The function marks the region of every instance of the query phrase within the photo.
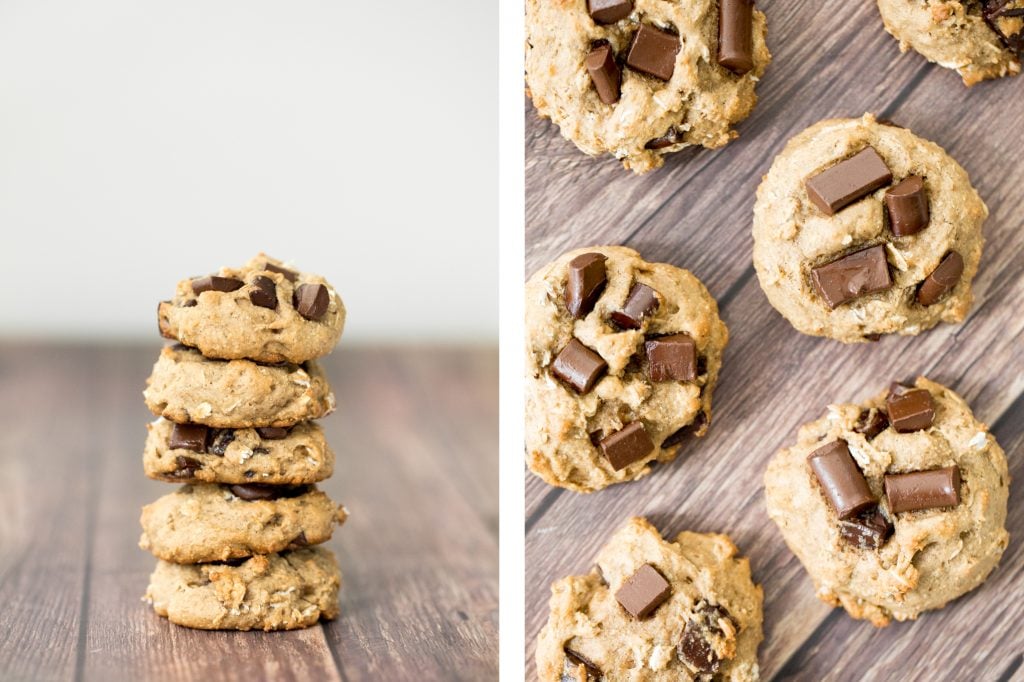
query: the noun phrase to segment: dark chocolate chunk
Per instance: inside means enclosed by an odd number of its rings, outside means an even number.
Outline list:
[[[610,44],[605,43],[592,49],[585,59],[586,67],[601,101],[607,104],[613,104],[619,100],[620,92],[621,71],[615,60],[615,55]]]
[[[304,531],[300,531],[300,534],[293,539],[289,544],[288,549],[297,549],[309,546],[309,542]]]
[[[599,252],[582,254],[573,259],[568,266],[568,275],[565,293],[565,302],[570,315],[577,319],[582,318],[591,312],[604,289],[607,280],[605,263],[608,258]]]
[[[268,262],[263,264],[263,270],[281,274],[289,281],[294,283],[298,277],[298,273],[288,269],[274,265],[274,264]]]
[[[872,440],[889,427],[889,421],[885,412],[881,409],[872,408],[872,409],[863,411],[857,423],[854,428],[855,432],[863,434],[868,441]]]
[[[665,81],[670,80],[674,71],[676,56],[679,52],[681,43],[678,36],[644,23],[635,34],[627,55],[626,64],[632,68]]]
[[[258,427],[256,430],[262,439],[269,440],[277,440],[282,439],[288,436],[290,429],[285,427]]]
[[[1007,49],[1015,53],[1018,58],[1024,58],[1024,3],[1019,0],[986,0],[983,4],[983,15],[990,28],[997,34]]]
[[[330,299],[327,288],[322,284],[301,284],[295,290],[293,297],[293,304],[298,313],[303,317],[312,321],[319,321],[327,311]]]
[[[689,381],[697,380],[697,362],[696,347],[693,339],[684,333],[654,338],[646,341],[645,345],[650,379],[657,382],[670,380]]]
[[[886,474],[884,478],[884,488],[890,512],[896,513],[943,507],[957,506],[960,501],[961,476],[957,466],[900,474]]]
[[[809,455],[808,460],[815,475],[831,505],[841,519],[848,519],[858,514],[876,503],[860,469],[851,454],[845,441],[837,440],[820,447]]]
[[[650,564],[644,564],[629,578],[625,580],[615,595],[617,600],[624,609],[636,618],[641,619],[650,615],[671,595],[671,587],[668,581]]]
[[[698,433],[704,426],[707,422],[707,417],[704,412],[698,412],[691,424],[682,427],[668,436],[662,443],[662,448],[667,448],[679,444],[688,436]]]
[[[649,454],[655,447],[642,422],[636,421],[628,424],[620,430],[602,439],[599,444],[600,448],[615,470],[620,470],[631,464],[640,460]]]
[[[169,440],[169,447],[172,449],[185,449],[197,452],[205,452],[207,445],[209,433],[208,427],[200,424],[190,424],[174,424]]]
[[[709,640],[710,636],[723,633],[720,621],[724,619],[731,621],[726,610],[719,606],[701,602],[696,606],[694,618],[688,620],[677,648],[679,659],[696,673],[716,673],[720,666],[720,660],[714,651]]]
[[[240,280],[232,278],[216,276],[207,276],[191,280],[191,287],[195,295],[198,295],[204,292],[209,291],[229,292],[234,291],[242,287],[245,284]]]
[[[672,127],[663,136],[649,140],[644,147],[649,150],[658,150],[670,147],[684,142],[685,138],[685,131]]]
[[[238,484],[229,486],[231,492],[241,499],[249,501],[296,497],[307,492],[307,486],[270,485],[254,483],[255,484]]]
[[[640,283],[636,283],[632,287],[622,310],[613,312],[609,315],[613,322],[623,329],[639,329],[644,318],[654,313],[658,308],[660,303],[654,290],[650,287]]]
[[[957,252],[952,251],[947,254],[936,268],[921,284],[917,293],[917,302],[925,307],[934,304],[945,294],[953,289],[959,283],[964,267],[963,259]]]
[[[931,394],[926,389],[917,389],[895,384],[887,397],[887,407],[888,417],[894,429],[901,434],[930,428],[934,417],[934,406]]]
[[[884,195],[884,199],[888,214],[892,232],[897,236],[908,236],[918,233],[928,225],[930,215],[928,194],[924,186],[923,178],[919,176],[910,176],[888,190]]]
[[[633,11],[633,5],[632,0],[588,0],[588,12],[596,23],[601,24],[612,24],[628,16]]]
[[[194,472],[202,468],[202,463],[193,458],[178,455],[175,459],[177,469],[173,474],[174,477],[189,479],[193,478]]]
[[[574,338],[557,355],[551,366],[552,373],[570,386],[580,394],[586,394],[592,389],[607,370],[607,364],[601,356]]]
[[[886,257],[885,246],[877,245],[852,253],[812,270],[812,281],[817,291],[825,300],[831,309],[861,296],[886,290],[891,287],[892,281]]]
[[[892,175],[884,161],[872,147],[871,146],[806,180],[805,184],[809,197],[822,211],[831,216],[843,208],[892,181]]]
[[[753,12],[753,0],[720,0],[719,5],[720,12],[719,31],[718,64],[738,75],[744,75],[753,68],[752,20]]]
[[[601,679],[603,674],[598,665],[582,654],[566,645],[563,650],[569,662],[573,667],[584,666],[588,679],[587,681],[576,681],[579,682],[588,682],[592,679],[596,681]]]
[[[882,547],[893,531],[893,526],[884,515],[878,506],[873,506],[852,518],[839,521],[840,536],[849,543],[861,549],[877,550]]]
[[[250,300],[254,305],[270,309],[276,309],[278,302],[275,283],[272,279],[262,276],[257,276],[252,283],[252,288],[249,293]]]
[[[235,439],[235,433],[233,429],[215,429],[210,448],[210,453],[220,456],[224,456],[227,448]]]

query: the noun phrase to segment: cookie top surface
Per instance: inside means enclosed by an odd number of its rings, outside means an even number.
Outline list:
[[[879,123],[868,113],[859,119],[822,120],[793,138],[779,154],[757,190],[753,225],[755,269],[770,303],[800,332],[850,342],[865,341],[883,333],[916,334],[941,322],[962,322],[972,302],[971,282],[978,268],[983,242],[981,227],[989,212],[961,166],[936,145],[898,126]],[[921,291],[930,277],[928,297]],[[920,181],[917,193],[907,189]]]
[[[566,577],[552,584],[549,619],[538,638],[536,657],[540,680],[549,681],[633,680],[639,682],[700,679],[753,680],[758,679],[757,648],[762,638],[762,589],[752,582],[748,559],[737,556],[738,550],[726,535],[683,532],[673,541],[666,541],[646,519],[633,518],[609,540],[596,559],[596,567],[587,575]],[[641,616],[632,615],[641,607]]]
[[[526,284],[526,443],[529,468],[549,483],[584,493],[648,474],[651,461],[671,461],[685,432],[703,436],[710,422],[712,394],[729,334],[718,314],[717,304],[702,283],[691,273],[671,265],[645,262],[632,248],[599,245],[567,253],[533,275]],[[572,279],[591,288],[575,318],[565,298]]]
[[[852,617],[867,619],[880,626],[896,620],[914,619],[923,611],[937,608],[978,586],[994,568],[1007,544],[1006,520],[1009,477],[1005,455],[985,425],[976,420],[967,404],[950,389],[920,377],[914,385],[925,393],[924,410],[895,409],[887,391],[861,405],[851,404],[830,405],[826,416],[801,428],[797,444],[774,455],[764,476],[768,512],[811,577],[822,600],[844,608]],[[821,481],[840,480],[826,470],[820,477],[808,457],[831,453],[837,447],[848,452],[855,466],[851,477],[866,482],[867,507],[842,520],[830,489]],[[839,499],[850,499],[849,484],[839,483]],[[866,427],[880,413],[886,418]]]
[[[332,286],[322,277],[292,269],[281,262],[261,253],[240,268],[221,268],[216,275],[185,279],[178,283],[174,298],[158,305],[158,325],[162,336],[199,349],[207,357],[221,359],[249,359],[266,363],[290,362],[299,363],[325,355],[331,351],[342,333],[346,312],[342,301]]]
[[[733,41],[719,42],[719,1],[705,0],[684,3],[641,0],[626,3],[590,2],[599,5],[618,5],[628,13],[615,20],[619,12],[604,16],[612,22],[599,24],[588,11],[588,0],[528,0],[526,4],[526,80],[537,112],[552,119],[564,135],[586,153],[593,155],[609,152],[621,160],[625,167],[640,173],[662,166],[663,155],[694,144],[717,149],[737,136],[730,126],[748,116],[756,101],[755,86],[771,59],[765,43],[766,23],[763,13],[752,9],[749,0],[723,1],[737,17],[726,20],[727,30],[736,32],[750,61],[738,69],[740,76],[719,63],[720,44],[729,46]],[[606,43],[616,66],[606,65],[618,99],[611,103],[604,102],[588,67],[588,55]]]
[[[971,86],[983,80],[1019,74],[1024,50],[1024,18],[1012,15],[1024,7],[1023,0],[878,0],[878,5],[886,30],[899,41],[901,51],[914,50],[930,61],[958,72],[966,85]]]

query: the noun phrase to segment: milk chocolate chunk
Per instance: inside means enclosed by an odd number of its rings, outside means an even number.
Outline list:
[[[624,609],[636,618],[641,619],[650,615],[671,595],[671,587],[667,580],[650,564],[644,564],[629,578],[622,585],[616,593],[616,599]]]
[[[639,329],[644,318],[655,312],[660,307],[656,292],[651,287],[637,282],[632,288],[622,309],[611,313],[610,316],[613,322],[623,329]]]
[[[234,291],[242,287],[245,284],[240,280],[232,278],[216,276],[207,276],[191,280],[191,287],[195,295],[198,295],[204,292],[209,291],[229,292]]]
[[[880,409],[872,408],[872,409],[863,411],[854,429],[855,432],[863,434],[868,441],[872,440],[889,427],[889,421],[885,412]]]
[[[258,427],[256,430],[262,439],[269,440],[276,440],[285,438],[289,434],[289,429],[285,427]]]
[[[635,34],[627,55],[626,64],[632,68],[665,81],[671,80],[674,70],[676,56],[680,49],[680,38],[676,35],[647,24],[643,24]]]
[[[884,197],[892,232],[897,236],[908,236],[918,233],[927,226],[930,216],[928,195],[924,185],[923,178],[919,176],[910,176],[887,191]]]
[[[894,429],[901,434],[930,428],[933,422],[934,414],[934,406],[932,396],[927,390],[910,388],[898,384],[893,386],[887,398],[887,409],[889,419]]]
[[[861,549],[876,550],[881,548],[893,532],[893,526],[877,506],[873,506],[852,518],[839,521],[840,536],[850,544]]]
[[[964,264],[962,257],[956,251],[952,251],[947,254],[936,268],[921,284],[917,293],[917,302],[925,307],[936,303],[942,296],[956,287],[963,272]]]
[[[718,63],[738,75],[744,75],[753,68],[752,22],[753,8],[753,0],[720,0],[719,7],[720,12],[719,29]]]
[[[816,289],[831,309],[861,296],[886,290],[891,287],[892,283],[884,245],[877,245],[853,253],[812,269],[812,281]]]
[[[249,293],[250,300],[254,305],[270,309],[276,309],[278,301],[276,291],[276,285],[274,281],[268,277],[258,276],[253,280],[252,288]]]
[[[900,474],[886,474],[884,478],[885,493],[891,513],[957,506],[960,501],[961,476],[957,466]]]
[[[587,682],[590,680],[600,680],[603,674],[598,665],[585,656],[567,645],[563,649],[569,662],[572,667],[584,666],[588,677]]]
[[[692,338],[684,333],[650,339],[645,342],[645,348],[648,360],[649,377],[653,381],[667,381],[671,380],[690,381],[696,380],[697,374],[697,364],[696,347]]]
[[[619,100],[621,72],[615,60],[615,56],[610,44],[605,43],[592,49],[585,59],[586,67],[600,99],[606,104],[613,104]]]
[[[573,388],[577,393],[584,394],[589,393],[607,369],[607,364],[601,356],[574,338],[559,352],[551,366],[552,373]]]
[[[633,11],[633,5],[632,0],[588,0],[588,11],[595,23],[602,24],[609,24],[614,23],[628,16]]]
[[[303,317],[312,321],[319,321],[327,311],[330,299],[327,288],[322,284],[301,284],[295,290],[293,297],[293,304],[297,312]]]
[[[841,519],[848,519],[858,514],[876,503],[861,472],[844,441],[837,440],[819,448],[810,454],[808,460],[815,475],[831,505]]]
[[[172,449],[185,449],[197,452],[205,452],[207,446],[209,431],[208,427],[200,424],[193,424],[174,424],[169,440],[169,447]]]
[[[281,274],[289,281],[294,283],[298,277],[298,273],[288,269],[287,269],[268,262],[263,264],[263,270]]]
[[[640,420],[628,424],[618,431],[600,440],[599,446],[605,456],[616,471],[642,459],[654,449],[654,444]]]
[[[573,318],[580,319],[590,313],[603,291],[607,281],[606,264],[607,257],[597,252],[579,255],[568,264],[568,275],[565,293],[565,300],[568,311]]]
[[[884,161],[873,148],[868,147],[857,154],[806,180],[805,184],[810,200],[829,216],[833,215],[840,210],[892,181],[892,175]]]

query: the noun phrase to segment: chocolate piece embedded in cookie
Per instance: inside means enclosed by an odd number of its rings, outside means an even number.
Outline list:
[[[580,319],[590,313],[603,291],[607,281],[606,264],[607,257],[599,252],[581,254],[568,263],[568,274],[565,293],[565,302],[570,314],[573,318]]]
[[[278,301],[275,282],[271,278],[260,276],[256,276],[252,283],[252,288],[249,293],[250,300],[254,305],[272,310],[277,308]]]
[[[868,508],[856,516],[839,520],[839,531],[842,538],[853,546],[862,549],[876,550],[882,547],[893,531],[893,526],[877,505]]]
[[[872,409],[863,411],[854,430],[858,433],[862,433],[869,442],[890,426],[889,420],[885,412],[881,409],[872,408]]]
[[[961,478],[959,468],[954,466],[937,469],[900,474],[886,474],[884,478],[884,488],[890,512],[897,513],[944,507],[957,506],[960,502],[960,492]]]
[[[721,660],[713,648],[710,639],[728,635],[727,630],[734,634],[737,628],[724,608],[704,602],[696,604],[694,617],[688,620],[677,648],[678,657],[693,671],[699,673],[716,673],[721,665]]]
[[[174,424],[170,435],[169,446],[173,449],[186,449],[198,452],[205,452],[207,448],[207,444],[209,440],[209,428],[203,425],[199,424],[184,423],[186,424]]]
[[[696,347],[692,338],[684,333],[650,339],[645,342],[645,347],[648,363],[648,372],[652,381],[666,381],[670,380],[693,381],[697,378],[697,360]]]
[[[952,251],[946,255],[936,268],[922,283],[917,293],[917,302],[924,306],[929,306],[935,303],[948,292],[954,289],[959,282],[964,269],[964,262],[959,253]]]
[[[588,348],[577,339],[573,339],[559,352],[551,366],[551,370],[554,375],[569,385],[577,392],[583,394],[587,393],[591,390],[607,369],[607,364],[599,354]]]
[[[934,406],[931,394],[926,390],[894,384],[887,398],[887,410],[889,419],[894,429],[901,434],[929,428],[933,424],[934,412]]]
[[[845,441],[837,440],[819,448],[809,455],[808,462],[832,507],[841,519],[847,519],[858,514],[876,503],[864,477],[852,456]]]
[[[922,177],[918,176],[911,176],[889,189],[884,195],[884,199],[888,214],[892,232],[897,236],[908,236],[918,233],[926,227],[929,221],[929,203],[927,191]]]
[[[602,24],[611,24],[627,17],[633,11],[633,4],[632,0],[587,0],[588,11],[595,23]]]
[[[587,56],[585,63],[599,97],[606,104],[614,104],[620,99],[620,88],[621,72],[615,60],[615,55],[610,44],[605,43],[595,47]]]
[[[296,310],[302,317],[312,321],[319,321],[327,311],[330,302],[330,298],[327,288],[322,284],[300,284],[295,290],[293,297],[293,303]]]
[[[644,564],[630,577],[623,583],[615,595],[616,599],[624,609],[636,618],[641,619],[648,617],[671,595],[671,587],[668,581],[650,564]]]
[[[875,150],[869,146],[851,157],[805,180],[808,198],[827,215],[832,215],[849,205],[892,181],[892,174],[885,162]]]
[[[675,67],[675,61],[681,45],[679,36],[657,28],[648,24],[642,24],[634,36],[627,55],[626,64],[633,69],[666,81],[671,80]]]
[[[641,422],[637,421],[626,425],[620,430],[602,439],[599,444],[600,449],[616,471],[620,470],[644,458],[654,449],[654,445],[646,430]]]
[[[753,68],[752,22],[753,16],[753,0],[719,0],[719,44],[717,60],[720,65],[738,75],[744,75]]]
[[[191,289],[196,296],[207,291],[231,292],[241,288],[244,284],[241,280],[229,277],[213,276],[205,276],[191,281]]]
[[[886,290],[892,286],[892,280],[888,265],[884,246],[878,245],[855,252],[826,264],[812,269],[811,278],[816,290],[832,309],[861,296]]]
[[[641,283],[636,283],[632,288],[622,309],[611,313],[610,316],[613,322],[622,328],[634,330],[640,328],[644,319],[654,313],[660,305],[656,292],[650,287]]]

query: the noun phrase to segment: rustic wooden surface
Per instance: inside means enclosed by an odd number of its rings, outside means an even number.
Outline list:
[[[348,348],[343,344],[324,364],[338,399],[338,411],[321,422],[338,457],[334,478],[320,485],[350,509],[351,517],[328,544],[338,556],[344,577],[341,618],[329,624],[287,633],[202,632],[178,627],[157,616],[140,600],[156,559],[137,547],[139,507],[174,489],[143,477],[141,456],[146,424],[151,418],[140,393],[159,348],[57,346],[0,344],[0,620],[0,680],[356,680],[494,679],[497,674],[497,357],[494,349]]]
[[[1024,221],[1020,204],[1024,170],[1020,133],[1024,130],[1024,77],[964,89],[956,74],[928,64],[916,54],[900,55],[895,41],[884,32],[873,2],[825,3],[773,0],[760,5],[768,16],[769,46],[775,58],[758,90],[761,100],[751,117],[739,126],[740,138],[720,151],[687,150],[670,158],[663,169],[635,178],[610,158],[596,160],[583,156],[526,103],[527,273],[573,247],[617,242],[635,247],[649,259],[673,263],[696,272],[718,300],[732,335],[715,400],[715,420],[706,440],[687,443],[679,458],[643,480],[585,496],[555,490],[528,473],[526,508],[527,678],[535,679],[534,641],[547,616],[548,585],[558,577],[587,571],[598,548],[629,515],[647,515],[667,535],[686,529],[728,532],[752,562],[755,578],[766,590],[765,640],[759,652],[763,679],[1004,680],[1023,676],[1024,631],[1018,626],[1024,614],[1024,497],[1020,493],[1024,447]],[[821,415],[827,402],[858,401],[883,389],[892,379],[925,374],[962,393],[1007,451],[1013,477],[1008,524],[1012,540],[1000,566],[978,591],[916,621],[877,630],[815,600],[810,581],[765,513],[762,473],[774,450],[793,441],[799,425]],[[892,120],[945,147],[966,169],[992,212],[985,228],[987,244],[975,288],[978,302],[962,326],[945,325],[916,338],[887,338],[870,345],[850,346],[798,334],[771,308],[758,285],[751,263],[751,214],[757,183],[788,138],[822,118],[859,115],[867,111]]]

